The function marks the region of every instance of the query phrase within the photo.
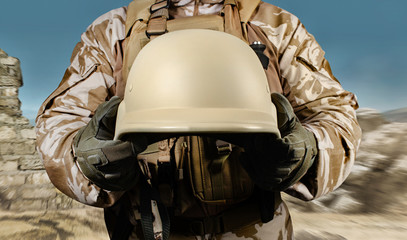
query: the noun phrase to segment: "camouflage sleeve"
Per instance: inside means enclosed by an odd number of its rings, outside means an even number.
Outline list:
[[[355,161],[355,155],[361,140],[361,131],[357,121],[355,111],[358,106],[355,96],[350,92],[344,90],[338,81],[332,74],[329,64],[324,56],[324,52],[311,34],[309,34],[299,20],[293,15],[277,7],[263,3],[252,22],[261,28],[278,51],[281,75],[281,82],[283,93],[290,101],[298,117],[305,128],[314,133],[318,143],[319,152],[313,166],[304,177],[287,191],[289,194],[305,200],[312,200],[338,188],[348,176]]]
[[[82,175],[74,161],[72,153],[72,142],[77,131],[88,123],[98,105],[114,95],[115,84],[114,71],[115,59],[117,54],[115,50],[118,41],[124,38],[124,30],[125,8],[120,8],[112,11],[100,17],[88,27],[87,31],[81,36],[81,41],[76,45],[71,58],[71,64],[68,68],[59,86],[45,101],[39,111],[36,121],[37,143],[37,149],[41,156],[48,175],[55,186],[65,194],[85,204],[102,207],[110,206],[121,196],[122,192],[109,192],[101,189],[89,181]]]

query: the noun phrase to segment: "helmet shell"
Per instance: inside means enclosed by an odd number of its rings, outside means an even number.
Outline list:
[[[121,138],[122,134],[135,133],[177,133],[190,135],[196,133],[274,133],[279,135],[276,116],[276,110],[271,100],[267,78],[261,63],[254,51],[244,41],[230,34],[212,30],[190,29],[176,31],[157,37],[145,46],[139,53],[131,67],[126,85],[124,98],[119,107],[117,117],[115,138]]]

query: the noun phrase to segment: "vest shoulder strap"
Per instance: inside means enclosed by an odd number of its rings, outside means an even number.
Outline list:
[[[155,0],[137,0],[131,2],[128,7],[127,13],[125,33],[127,37],[131,28],[137,20],[143,19],[144,20],[148,20],[150,16],[150,8],[155,2]],[[240,18],[242,22],[247,23],[259,4],[261,3],[261,0],[232,0],[230,1],[236,1],[238,6]],[[230,0],[224,0],[226,5]]]
[[[237,0],[237,1],[241,22],[246,23],[248,22],[256,9],[261,2],[261,0]]]
[[[144,20],[148,20],[151,14],[150,13],[150,8],[155,2],[155,0],[135,0],[137,1],[132,1],[129,5],[127,10],[127,14],[125,28],[126,35],[127,37],[131,28],[137,20],[143,19]]]

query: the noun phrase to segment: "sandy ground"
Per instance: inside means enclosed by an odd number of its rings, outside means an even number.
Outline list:
[[[106,232],[103,219],[103,212],[99,209],[88,208],[84,209],[80,209],[60,211],[53,211],[43,212],[35,211],[15,213],[16,212],[0,211],[0,239],[4,240],[8,239],[13,240],[68,240],[78,239],[88,240],[105,240],[109,239]]]
[[[368,215],[349,215],[326,213],[303,213],[292,211],[291,213],[296,234],[295,236],[296,240],[379,240],[407,240],[407,215],[376,215],[372,214]]]
[[[4,240],[8,239],[29,240],[71,240],[75,239],[106,240],[108,239],[103,220],[103,214],[100,209],[86,208],[87,209],[60,211],[38,212],[34,211],[21,213],[0,211],[0,239]],[[296,234],[296,240],[360,240],[364,239],[375,240],[402,240],[407,239],[407,215],[394,216],[380,215],[347,215],[327,213],[304,213],[292,211],[292,215]]]

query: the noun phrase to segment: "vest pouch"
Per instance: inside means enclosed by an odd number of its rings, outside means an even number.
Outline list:
[[[174,139],[166,139],[153,144],[149,145],[147,149],[142,153],[138,154],[137,159],[141,168],[143,173],[149,180],[153,187],[157,189],[159,193],[161,202],[167,207],[172,207],[173,205],[174,194],[173,190],[174,180],[174,171],[173,164],[171,161],[170,151],[174,143]]]
[[[231,205],[245,200],[251,196],[254,188],[254,184],[246,172],[240,164],[239,159],[243,149],[238,147],[234,147],[228,151],[221,151],[219,150],[215,139],[204,137],[193,136],[189,137],[188,151],[186,155],[185,168],[189,177],[190,182],[193,194],[200,202],[210,205]]]

